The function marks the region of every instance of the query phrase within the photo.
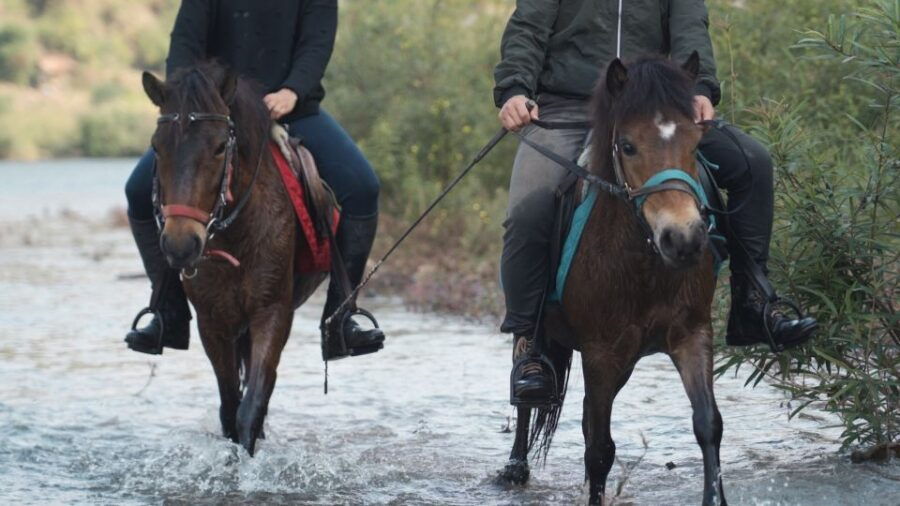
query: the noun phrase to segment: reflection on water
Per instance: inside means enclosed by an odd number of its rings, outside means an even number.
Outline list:
[[[146,282],[127,277],[141,269],[126,230],[110,228],[95,217],[116,205],[129,163],[121,162],[115,168],[80,162],[79,171],[0,166],[0,311],[0,500],[7,504],[87,503],[136,504],[167,502],[178,504],[568,504],[580,497],[583,444],[580,429],[581,369],[574,370],[570,400],[546,467],[535,471],[529,487],[508,489],[493,486],[491,479],[504,462],[513,436],[503,430],[512,411],[506,404],[509,342],[490,327],[406,312],[390,299],[371,303],[390,336],[386,350],[375,355],[341,361],[330,367],[330,393],[325,397],[316,331],[321,297],[299,310],[282,363],[267,422],[267,436],[254,459],[218,435],[217,394],[212,371],[195,336],[191,350],[152,358],[127,351],[120,339],[132,315],[148,298]],[[899,466],[853,465],[836,456],[838,430],[821,428],[834,420],[821,413],[787,422],[787,400],[771,388],[744,389],[742,378],[724,378],[715,384],[725,426],[722,454],[727,498],[734,504],[898,504]],[[622,501],[643,504],[694,504],[701,498],[701,457],[692,435],[690,408],[672,365],[662,356],[644,360],[616,402],[612,427],[622,465],[613,469],[612,483],[626,478],[623,468],[640,461],[624,485]],[[53,192],[76,187],[93,196],[94,218],[39,219],[27,216],[54,217],[61,204],[33,184],[43,176],[55,179]]]

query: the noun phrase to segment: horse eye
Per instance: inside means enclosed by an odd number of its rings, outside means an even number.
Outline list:
[[[634,145],[629,142],[623,142],[622,145],[622,149],[623,153],[627,156],[633,156],[637,154],[637,149]]]
[[[215,153],[216,157],[224,154],[228,143],[222,142],[216,150]]]

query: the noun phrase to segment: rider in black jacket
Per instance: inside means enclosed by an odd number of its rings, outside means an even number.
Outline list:
[[[210,59],[217,59],[241,75],[257,82],[266,93],[263,98],[274,120],[287,125],[291,135],[300,137],[317,160],[321,175],[333,190],[341,206],[342,214],[336,240],[351,281],[355,286],[361,280],[376,232],[379,184],[372,167],[346,132],[319,104],[326,94],[321,82],[333,49],[337,25],[337,0],[252,1],[248,0],[183,0],[175,22],[167,63],[167,73],[170,77],[177,69]],[[142,158],[126,185],[129,221],[147,273],[155,287],[168,268],[160,247],[151,196],[152,176],[155,154],[151,148]],[[188,346],[190,313],[180,282],[168,283],[161,300],[161,313],[164,325],[155,316],[148,326],[128,333],[126,341],[131,349],[146,353],[162,353],[156,343],[161,330],[163,346],[184,350]],[[364,330],[348,317],[343,330],[347,348],[332,339],[326,348],[323,339],[323,358],[327,360],[376,351],[382,347],[385,335],[378,329]],[[336,310],[346,295],[333,275],[322,320]]]

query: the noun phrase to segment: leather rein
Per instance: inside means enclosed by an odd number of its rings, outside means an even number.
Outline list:
[[[154,164],[153,183],[153,202],[160,228],[164,225],[166,219],[170,217],[181,217],[191,219],[205,225],[207,232],[207,247],[200,259],[205,260],[211,257],[218,257],[227,261],[236,268],[241,264],[234,256],[223,250],[209,248],[208,245],[217,232],[223,231],[235,222],[248,202],[260,172],[266,139],[264,138],[249,187],[234,207],[226,214],[227,208],[234,200],[231,190],[231,185],[236,176],[236,156],[237,142],[234,123],[229,115],[213,113],[190,112],[187,116],[188,126],[198,121],[224,122],[228,127],[228,135],[218,194],[212,210],[207,211],[197,207],[180,204],[165,204],[161,203],[159,176]],[[172,123],[181,126],[182,117],[179,113],[159,115],[157,124]],[[196,266],[190,273],[186,269],[183,274],[189,279],[197,275]]]

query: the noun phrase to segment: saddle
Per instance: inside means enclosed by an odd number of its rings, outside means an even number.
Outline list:
[[[331,271],[333,253],[330,238],[336,231],[340,218],[339,206],[331,189],[320,176],[314,158],[310,152],[302,143],[302,139],[291,137],[283,126],[275,124],[270,133],[271,137],[270,150],[294,209],[301,232],[298,236],[297,257],[295,263],[296,274],[322,273]]]
[[[584,227],[596,202],[597,190],[570,172],[556,190],[556,211],[552,231],[549,257],[551,277],[548,283],[547,295],[539,318],[538,327],[555,342],[567,348],[578,350],[577,342],[561,310],[561,301],[572,260],[577,251]],[[710,219],[709,246],[714,258],[714,271],[717,276],[729,257],[725,241],[727,220],[714,214]],[[698,151],[697,168],[700,182],[712,209],[720,210],[725,209],[724,199],[712,175],[712,170],[718,170],[718,166],[708,161]],[[590,160],[590,148],[586,148],[577,161],[584,168]]]

